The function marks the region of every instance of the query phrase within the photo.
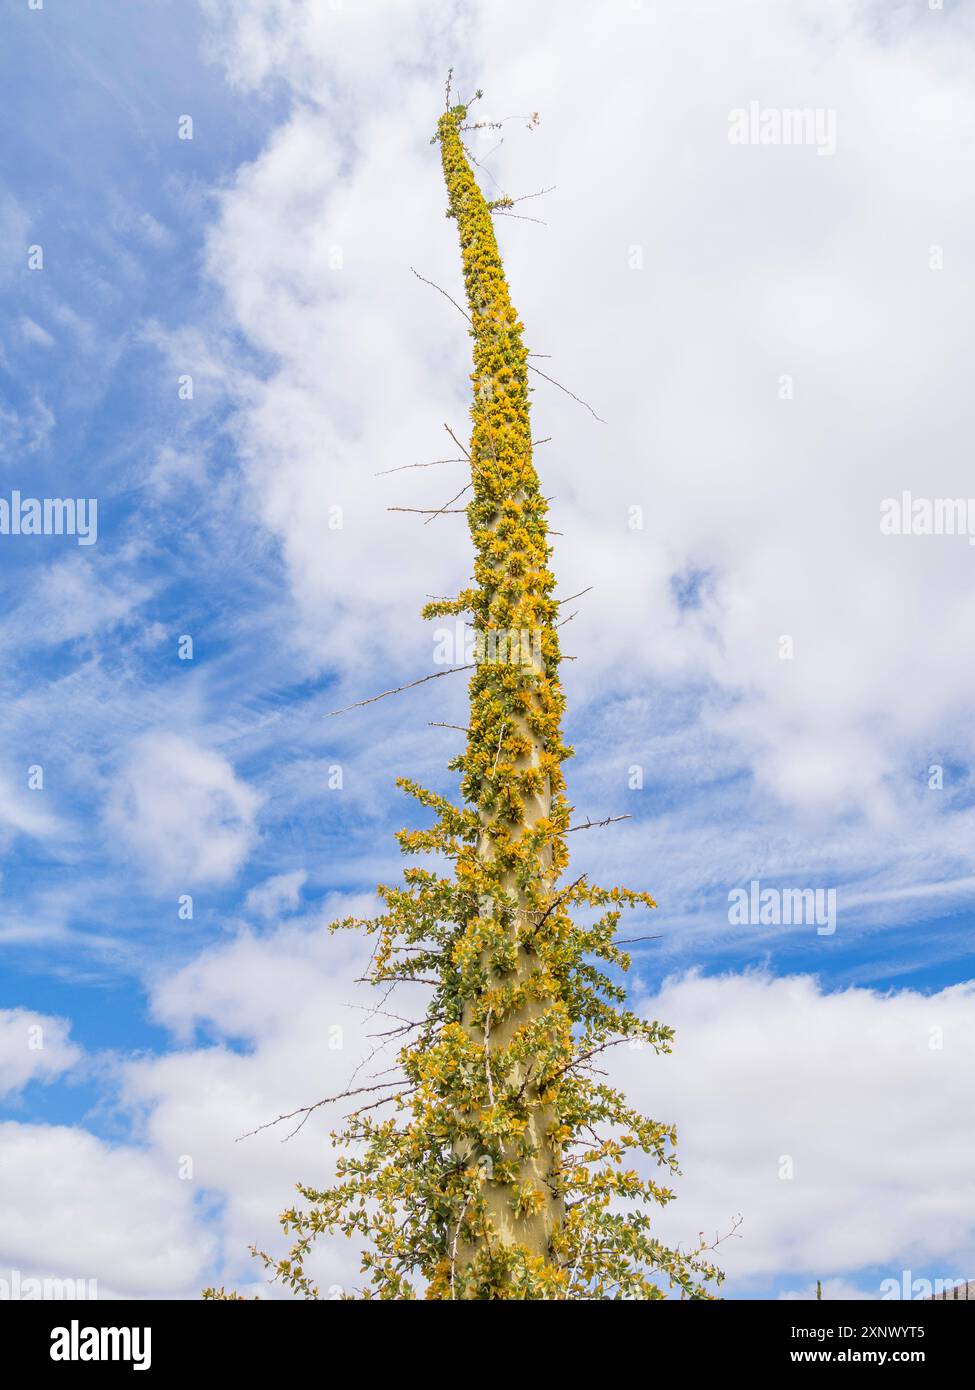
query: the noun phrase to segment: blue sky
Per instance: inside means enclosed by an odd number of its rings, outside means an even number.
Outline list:
[[[199,492],[174,491],[161,507],[146,482],[146,465],[164,440],[177,445],[186,428],[171,381],[146,333],[146,323],[176,327],[207,298],[199,264],[210,189],[260,146],[262,133],[200,60],[201,24],[193,6],[122,7],[98,3],[85,11],[49,5],[41,15],[21,7],[6,17],[4,76],[17,116],[17,137],[5,151],[3,179],[12,231],[44,245],[44,271],[26,272],[26,251],[13,237],[5,241],[4,292],[11,317],[3,364],[6,410],[39,436],[28,450],[11,430],[5,451],[5,480],[26,494],[92,496],[99,500],[99,547],[89,555],[66,536],[32,547],[27,537],[11,538],[2,567],[6,611],[22,616],[8,645],[6,706],[19,740],[7,769],[12,784],[25,782],[24,759],[44,763],[46,787],[68,831],[65,844],[23,843],[5,866],[7,913],[70,928],[54,961],[40,960],[28,941],[7,963],[34,1004],[45,1008],[78,973],[115,995],[121,975],[136,980],[147,953],[164,947],[169,933],[156,894],[141,895],[97,830],[100,792],[122,741],[169,701],[179,702],[202,665],[208,689],[220,667],[247,659],[238,627],[241,607],[273,597],[273,555],[250,566],[238,536],[228,538]],[[81,990],[75,1005],[90,1014],[91,1044],[130,1042],[139,1011],[92,1008]],[[176,635],[206,626],[189,682],[176,655]],[[176,142],[172,102],[191,107],[207,138]],[[121,926],[121,947],[103,962],[85,943]],[[217,480],[233,464],[214,427],[211,451]],[[53,574],[61,576],[56,614],[42,596]],[[33,342],[28,322],[55,339]],[[138,930],[139,952],[125,943]]]
[[[501,148],[481,147],[486,176],[516,194],[556,185],[534,208],[545,225],[508,221],[498,230],[531,346],[553,354],[551,373],[595,405],[606,426],[543,381],[535,393],[537,463],[553,502],[560,594],[591,588],[566,631],[570,793],[580,816],[633,818],[573,837],[576,870],[654,892],[660,907],[633,922],[662,936],[635,953],[634,995],[679,1030],[675,1057],[627,1075],[637,1098],[680,1125],[686,1178],[665,1230],[679,1240],[744,1215],[727,1260],[731,1296],[876,1290],[888,1276],[972,1277],[975,1243],[967,1090],[975,1048],[975,997],[970,997],[975,871],[970,675],[971,553],[962,536],[881,537],[876,518],[884,496],[968,496],[970,403],[965,358],[973,207],[960,174],[975,115],[965,76],[973,35],[968,7],[728,4],[547,6],[522,20],[511,6],[284,2],[46,0],[40,12],[12,0],[3,10],[0,64],[14,131],[0,152],[0,494],[98,498],[98,538],[0,536],[0,855],[0,1151],[10,1209],[0,1227],[2,1270],[97,1277],[104,1294],[190,1296],[213,1277],[258,1288],[245,1246],[270,1240],[292,1182],[328,1172],[327,1124],[283,1149],[273,1136],[234,1146],[239,1133],[337,1086],[365,1045],[356,946],[323,930],[399,871],[392,832],[415,814],[392,784],[401,772],[443,789],[458,736],[427,721],[463,722],[464,684],[453,677],[335,719],[326,712],[430,671],[434,632],[418,608],[466,579],[470,560],[459,517],[426,526],[387,507],[440,505],[459,468],[379,473],[454,453],[442,422],[464,431],[467,339],[450,305],[410,276],[411,266],[458,294],[457,258],[429,139],[449,65],[506,120]],[[750,883],[837,891],[837,931],[730,924],[728,891]],[[835,112],[837,150],[729,144],[729,112],[750,102]],[[74,1234],[29,1229],[21,1215],[53,1186]],[[331,1247],[320,1256],[327,1283],[354,1282],[355,1258]],[[46,1047],[25,1057],[23,1035],[40,1020]]]

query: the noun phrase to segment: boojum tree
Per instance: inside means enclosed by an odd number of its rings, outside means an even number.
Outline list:
[[[473,586],[423,609],[425,619],[467,616],[480,642],[469,689],[470,715],[464,752],[448,766],[460,774],[460,805],[405,778],[398,784],[435,818],[431,828],[400,831],[397,838],[405,855],[434,854],[453,871],[409,866],[400,886],[380,886],[381,916],[334,924],[364,930],[375,938],[368,978],[380,987],[421,982],[432,990],[425,1016],[391,1030],[398,1045],[398,1080],[359,1092],[368,1097],[333,1138],[342,1148],[335,1185],[324,1191],[299,1185],[302,1203],[281,1216],[294,1245],[284,1260],[261,1254],[271,1274],[308,1298],[319,1293],[304,1264],[314,1238],[339,1231],[363,1243],[364,1296],[391,1299],[571,1299],[709,1297],[708,1284],[721,1281],[705,1241],[686,1251],[666,1247],[652,1232],[651,1211],[671,1201],[674,1193],[651,1175],[676,1172],[676,1131],[633,1110],[593,1060],[614,1044],[627,1041],[651,1054],[669,1052],[673,1031],[628,1009],[621,979],[631,962],[616,938],[623,909],[656,906],[648,893],[595,886],[585,875],[568,882],[570,812],[562,766],[571,753],[561,737],[564,701],[546,504],[533,463],[528,356],[500,258],[491,213],[511,200],[486,201],[462,143],[469,111],[449,101],[437,128],[450,216],[458,226],[473,353],[468,521],[475,554]],[[641,1169],[626,1159],[643,1154]]]

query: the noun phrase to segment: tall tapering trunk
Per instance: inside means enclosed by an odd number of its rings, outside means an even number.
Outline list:
[[[465,155],[459,129],[464,114],[457,108],[441,117],[439,133],[450,212],[458,224],[473,343],[471,464],[473,497],[468,513],[475,554],[474,626],[486,648],[470,686],[470,725],[464,765],[467,793],[477,805],[482,828],[476,847],[479,874],[489,891],[481,895],[481,917],[496,921],[501,917],[510,957],[492,940],[480,954],[487,985],[479,998],[465,1001],[462,1024],[483,1052],[492,1094],[491,1058],[508,1050],[520,1030],[553,1012],[553,993],[543,957],[531,947],[533,914],[549,889],[553,863],[552,836],[537,844],[531,833],[550,828],[554,794],[561,791],[560,687],[545,506],[532,460],[527,354],[498,251],[490,210]],[[507,1093],[523,1091],[526,1131],[502,1147],[511,1168],[510,1181],[486,1180],[483,1199],[497,1240],[504,1245],[519,1245],[545,1260],[554,1228],[562,1215],[555,1108],[540,1097],[529,1059],[512,1061],[504,1073]],[[536,1209],[518,1208],[517,1192],[532,1189],[537,1195]],[[524,987],[506,1008],[506,986]],[[557,1007],[551,1021],[557,1029],[564,1023]],[[497,650],[491,652],[489,633],[497,634]]]
[[[376,917],[332,924],[363,929],[376,937],[367,976],[388,994],[395,985],[421,983],[433,991],[423,1019],[396,1019],[387,1036],[399,1038],[398,1077],[344,1093],[364,1100],[345,1117],[335,1184],[325,1190],[299,1185],[307,1209],[291,1208],[280,1219],[294,1240],[287,1259],[259,1255],[274,1277],[307,1297],[320,1292],[303,1264],[314,1239],[335,1229],[363,1240],[364,1297],[455,1299],[660,1298],[670,1286],[689,1297],[710,1297],[702,1281],[721,1280],[704,1240],[691,1252],[670,1250],[655,1237],[647,1208],[670,1203],[673,1193],[623,1160],[634,1150],[666,1173],[676,1171],[675,1129],[639,1114],[592,1060],[624,1039],[659,1054],[669,1052],[673,1031],[628,1009],[620,978],[631,962],[615,932],[623,908],[653,909],[649,893],[593,885],[584,874],[564,887],[568,817],[562,763],[572,752],[563,743],[557,614],[544,502],[532,463],[527,352],[506,283],[490,213],[461,144],[467,110],[460,105],[444,113],[437,126],[451,214],[458,222],[473,343],[470,529],[475,551],[474,586],[423,606],[426,619],[470,613],[480,646],[470,689],[469,728],[464,752],[448,765],[461,773],[461,805],[403,776],[398,785],[436,817],[433,825],[396,834],[404,854],[437,854],[454,865],[452,875],[411,866],[401,886],[378,885],[384,910]],[[573,908],[601,909],[595,921],[575,922]]]

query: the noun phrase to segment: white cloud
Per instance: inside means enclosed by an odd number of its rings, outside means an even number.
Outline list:
[[[218,753],[176,734],[156,732],[136,740],[111,792],[106,812],[109,828],[133,854],[138,865],[154,879],[167,886],[183,890],[199,885],[224,883],[233,879],[256,841],[254,819],[261,799],[257,793],[236,776],[230,763]]]
[[[79,1127],[0,1124],[0,1272],[18,1268],[25,1276],[97,1279],[100,1297],[195,1297],[206,1283],[230,1283],[249,1294],[274,1295],[247,1249],[252,1242],[282,1249],[278,1213],[293,1202],[295,1181],[328,1184],[335,1162],[327,1137],[342,1109],[324,1108],[288,1143],[281,1143],[297,1121],[241,1138],[278,1115],[343,1090],[376,1044],[366,1035],[385,1025],[368,1011],[380,1002],[354,984],[368,958],[368,946],[354,934],[329,935],[324,924],[349,913],[365,915],[374,909],[373,899],[334,897],[324,904],[322,916],[294,922],[260,939],[247,933],[204,952],[180,971],[159,974],[151,989],[153,1017],[171,1031],[179,1047],[159,1056],[116,1061],[103,1075],[118,1084],[121,1113],[129,1112],[134,1122],[133,1142],[111,1146]],[[20,1086],[27,1080],[22,1035],[32,1021],[44,1023],[49,1074],[74,1062],[64,1022],[17,1010],[0,1013],[0,1069]],[[310,1263],[328,1289],[358,1283],[358,1248],[346,1241],[326,1242]],[[217,1042],[193,1044],[198,1027]]]
[[[23,766],[23,783],[19,787],[6,777],[0,777],[0,843],[4,843],[17,833],[24,834],[37,838],[45,838],[53,836],[59,832],[61,825],[56,815],[49,809],[44,800],[45,794],[44,789],[30,790],[27,785],[28,765],[26,761]]]
[[[27,315],[22,315],[20,321],[21,333],[26,341],[36,346],[47,347],[53,346],[56,341],[54,337]]]
[[[929,997],[906,991],[885,995],[862,989],[823,994],[812,977],[773,978],[755,974],[673,979],[647,1005],[647,1012],[677,1028],[676,1052],[663,1058],[621,1047],[606,1065],[634,1103],[658,1120],[677,1123],[683,1176],[674,1182],[679,1200],[658,1216],[658,1230],[672,1241],[692,1242],[699,1231],[723,1233],[740,1213],[740,1238],[720,1245],[719,1262],[728,1274],[727,1293],[744,1295],[778,1277],[797,1298],[823,1278],[829,1296],[880,1297],[870,1269],[898,1278],[904,1269],[934,1268],[939,1277],[969,1277],[975,1264],[975,1198],[967,1099],[975,1056],[975,986],[958,986]],[[356,1071],[382,1022],[366,1012],[378,999],[353,984],[365,958],[362,940],[324,933],[318,920],[306,920],[210,950],[153,989],[154,1015],[186,1045],[182,1051],[125,1065],[123,1099],[145,1115],[145,1137],[156,1155],[192,1154],[198,1187],[221,1197],[219,1227],[227,1279],[249,1279],[243,1252],[251,1241],[280,1250],[275,1217],[298,1180],[327,1186],[335,1160],[321,1139],[335,1126],[340,1110],[319,1110],[287,1144],[279,1142],[297,1121],[233,1142],[273,1117],[343,1091],[356,1074],[363,1085],[392,1059],[383,1053]],[[356,1284],[358,1249],[339,1238],[323,1243],[316,1264],[326,1283]],[[335,901],[321,917],[369,912],[369,903]],[[215,1045],[191,1045],[198,1026],[219,1039]],[[392,1012],[411,1014],[410,1002],[399,999]],[[780,1177],[786,1157],[793,1163],[791,1180]]]
[[[202,1288],[214,1250],[212,1237],[194,1217],[192,1184],[179,1178],[178,1155],[149,1155],[127,1146],[113,1148],[80,1128],[9,1123],[0,1124],[0,1270],[19,1269],[25,1277],[97,1279],[99,1297],[191,1297]]]
[[[814,1281],[800,1289],[790,1290],[779,1295],[783,1301],[815,1301],[820,1295],[825,1301],[854,1300],[875,1300],[878,1296],[877,1289],[865,1289],[848,1281],[840,1279],[820,1280],[820,1291]]]
[[[969,549],[962,539],[881,537],[879,502],[906,486],[919,494],[968,495],[965,260],[951,255],[943,273],[928,269],[929,246],[969,244],[975,209],[931,149],[960,148],[945,132],[975,130],[975,103],[956,53],[972,48],[972,28],[960,12],[909,20],[834,0],[771,10],[760,0],[733,9],[715,0],[692,8],[492,3],[442,17],[434,37],[416,6],[210,3],[215,52],[237,84],[285,83],[297,100],[292,114],[225,195],[209,244],[208,266],[246,337],[276,364],[238,411],[240,449],[264,522],[281,541],[309,647],[363,690],[367,680],[429,667],[431,641],[414,617],[420,594],[446,591],[469,570],[462,520],[442,518],[435,538],[386,506],[441,503],[452,491],[452,466],[373,479],[379,469],[439,456],[444,417],[463,427],[467,340],[449,305],[409,277],[410,264],[459,294],[454,226],[445,220],[436,151],[427,145],[447,64],[457,62],[457,91],[486,88],[485,116],[540,108],[543,125],[531,137],[514,121],[488,167],[515,194],[555,182],[557,191],[532,207],[550,226],[498,222],[516,298],[533,348],[557,353],[546,369],[592,401],[611,424],[603,428],[547,384],[536,380],[536,433],[556,435],[537,459],[562,532],[555,558],[563,592],[594,583],[566,640],[581,661],[565,674],[573,703],[649,682],[705,692],[695,731],[730,748],[767,802],[825,822],[864,818],[877,845],[909,841],[918,817],[907,790],[931,754],[970,758]],[[730,145],[727,112],[752,100],[836,110],[839,152]],[[698,608],[677,605],[673,578],[706,571]],[[628,508],[643,506],[644,530],[628,530]],[[795,639],[795,659],[779,660],[780,635]],[[794,377],[795,400],[777,398],[782,375]],[[344,529],[329,530],[329,507],[344,507]],[[578,72],[607,74],[578,92]],[[354,139],[338,119],[354,105]],[[343,269],[329,268],[332,247],[343,247]]]
[[[248,892],[245,902],[245,910],[250,914],[270,918],[297,910],[300,900],[301,890],[307,879],[307,871],[299,870],[271,877],[261,884]]]
[[[16,1093],[32,1080],[52,1080],[75,1065],[83,1054],[69,1039],[70,1024],[64,1019],[43,1015],[22,1008],[0,1009],[0,1096]]]
[[[721,1245],[719,1263],[729,1272],[729,1290],[747,1291],[745,1280],[785,1273],[797,1280],[847,1278],[878,1298],[881,1292],[849,1277],[860,1268],[880,1267],[889,1275],[934,1266],[939,1277],[970,1277],[975,1269],[975,1183],[971,1161],[970,1079],[975,1062],[975,984],[959,985],[928,996],[907,990],[884,995],[864,988],[823,994],[812,977],[774,978],[757,974],[707,978],[691,975],[667,982],[645,1010],[677,1029],[675,1052],[666,1058],[620,1048],[611,1071],[633,1100],[657,1119],[677,1123],[683,1177],[674,1184],[679,1200],[662,1216],[661,1227],[674,1239],[727,1230],[736,1213],[743,1217],[739,1238]]]
[[[158,455],[150,476],[152,482],[161,493],[167,494],[177,489],[181,490],[188,486],[197,486],[204,480],[206,472],[205,460],[197,454],[182,452],[167,444],[159,449]]]
[[[324,923],[351,912],[365,914],[373,908],[370,900],[334,898],[320,917],[283,926],[265,938],[248,935],[209,951],[174,975],[159,980],[153,990],[153,1015],[186,1044],[199,1026],[218,1044],[191,1046],[158,1058],[131,1062],[124,1067],[123,1099],[145,1114],[145,1137],[155,1152],[192,1154],[196,1186],[220,1198],[218,1222],[225,1266],[217,1279],[265,1293],[261,1269],[249,1261],[246,1250],[252,1242],[280,1251],[284,1245],[276,1217],[294,1201],[294,1184],[299,1181],[325,1186],[334,1175],[334,1155],[326,1137],[341,1119],[342,1107],[324,1107],[285,1143],[301,1118],[251,1134],[280,1115],[344,1091],[376,1044],[366,1036],[387,1025],[368,1012],[380,1002],[354,983],[368,959],[368,947],[354,935],[330,936]],[[326,1286],[357,1283],[358,1248],[341,1239],[325,1243],[313,1262]],[[390,1063],[386,1053],[364,1068],[365,1075]]]
[[[109,564],[87,556],[71,555],[52,564],[42,573],[35,589],[25,600],[14,616],[14,624],[22,641],[57,643],[87,637],[126,622],[153,592],[153,585],[128,574],[122,575]]]
[[[907,990],[886,995],[862,989],[823,994],[813,978],[735,974],[711,979],[690,975],[668,981],[645,1008],[677,1029],[676,1049],[668,1058],[621,1047],[606,1066],[634,1103],[659,1120],[677,1123],[683,1177],[673,1182],[679,1199],[656,1218],[660,1235],[675,1242],[726,1231],[740,1213],[740,1238],[721,1244],[718,1261],[728,1272],[727,1294],[742,1296],[779,1279],[785,1297],[810,1298],[818,1276],[828,1297],[880,1297],[880,1280],[925,1268],[942,1278],[969,1277],[975,1264],[975,1203],[968,1096],[975,1057],[975,986],[957,986],[928,997]],[[211,1279],[264,1293],[263,1276],[245,1254],[250,1242],[282,1251],[276,1215],[292,1201],[295,1181],[328,1186],[335,1158],[325,1139],[341,1117],[341,1106],[320,1109],[284,1144],[300,1118],[249,1134],[276,1117],[373,1079],[391,1062],[390,1047],[372,1057],[383,1021],[372,993],[355,985],[369,950],[359,936],[326,933],[325,920],[371,911],[371,901],[335,898],[316,917],[298,920],[259,938],[249,933],[206,951],[176,974],[159,975],[151,990],[153,1017],[173,1032],[178,1050],[120,1063],[120,1101],[135,1118],[138,1147],[110,1148],[78,1129],[7,1126],[0,1164],[4,1201],[34,1204],[32,1234],[21,1220],[0,1220],[2,1261],[33,1272],[95,1277],[121,1292],[192,1296],[195,1280]],[[313,1267],[326,1286],[358,1286],[358,1246],[338,1238],[321,1242]],[[55,1035],[52,1072],[73,1062],[63,1029]],[[16,1011],[0,1028],[0,1049],[32,1016]],[[63,1171],[53,1207],[38,1200],[54,1171]],[[417,1003],[404,998],[386,1007],[410,1015]]]
[[[0,1123],[0,1277],[9,1278],[8,1271],[19,1270],[23,1277],[96,1280],[100,1297],[192,1296],[201,1286],[214,1251],[213,1235],[194,1217],[192,1185],[179,1178],[178,1158],[163,1152],[151,1154],[126,1145],[113,1147],[77,1126],[28,1124],[11,1121]],[[84,1054],[69,1038],[68,1021],[19,1008],[0,1010],[0,1094],[10,1097],[32,1080],[50,1082],[77,1065]]]

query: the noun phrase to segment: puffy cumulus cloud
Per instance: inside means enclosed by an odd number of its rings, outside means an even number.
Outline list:
[[[0,1009],[0,1096],[8,1096],[19,1091],[31,1080],[51,1080],[73,1067],[82,1055],[81,1050],[69,1040],[70,1025],[66,1019],[43,1015],[23,1008]]]
[[[975,986],[957,986],[929,996],[854,989],[825,994],[812,976],[688,975],[670,980],[639,1007],[677,1028],[676,1051],[666,1058],[623,1047],[605,1061],[611,1076],[647,1114],[677,1124],[683,1176],[673,1182],[679,1200],[656,1217],[659,1233],[674,1242],[727,1231],[740,1214],[739,1236],[718,1247],[731,1297],[777,1290],[786,1297],[810,1297],[819,1276],[829,1297],[880,1297],[880,1280],[923,1269],[943,1278],[967,1277],[975,1264],[975,1180],[971,1173],[970,1078],[975,1057]],[[384,1004],[356,985],[369,949],[358,936],[325,932],[326,920],[371,912],[372,901],[334,898],[322,910],[258,937],[246,932],[151,984],[152,1015],[174,1034],[174,1050],[119,1063],[119,1102],[135,1121],[132,1143],[112,1148],[81,1129],[9,1124],[0,1134],[0,1262],[33,1274],[96,1278],[105,1289],[133,1296],[191,1296],[212,1278],[249,1292],[269,1293],[246,1252],[252,1241],[272,1252],[284,1248],[276,1215],[293,1201],[295,1181],[326,1186],[334,1175],[334,1153],[327,1140],[342,1107],[315,1109],[302,1126],[302,1107],[383,1078],[396,1042],[376,1051]],[[310,1264],[326,1291],[358,1287],[358,1245],[337,1237],[323,1241]],[[19,1041],[28,1014],[16,1010],[12,1020],[0,1017],[0,1049]],[[419,1000],[403,998],[388,1006],[397,1015],[415,1015]],[[63,1033],[53,1033],[63,1065],[70,1065]],[[259,1128],[295,1110],[291,1121]]]
[[[213,1236],[195,1215],[193,1185],[179,1178],[179,1156],[147,1154],[129,1146],[112,1147],[79,1127],[0,1123],[0,1275],[17,1268],[24,1277],[97,1280],[99,1297],[194,1297],[203,1285],[214,1253]]]
[[[194,1188],[215,1200],[223,1262],[217,1280],[265,1293],[262,1272],[246,1256],[251,1242],[273,1251],[284,1248],[277,1215],[293,1202],[296,1181],[325,1186],[334,1174],[334,1154],[327,1137],[341,1116],[342,1106],[319,1109],[299,1128],[301,1117],[252,1133],[275,1118],[356,1086],[376,1085],[373,1075],[392,1061],[388,1048],[369,1061],[377,1043],[368,1036],[390,1025],[374,1013],[380,1002],[354,983],[368,960],[368,947],[355,935],[330,936],[324,924],[346,913],[366,914],[374,905],[366,900],[334,899],[320,918],[299,920],[260,938],[248,934],[204,953],[178,973],[158,981],[152,993],[154,1014],[185,1046],[165,1056],[129,1062],[123,1069],[122,1101],[143,1116],[143,1138],[154,1154],[192,1157]],[[358,1248],[341,1239],[323,1243],[312,1264],[326,1289],[357,1283]],[[197,1029],[214,1041],[193,1044]]]
[[[676,1029],[675,1052],[665,1059],[621,1047],[611,1065],[613,1078],[653,1117],[677,1123],[683,1177],[673,1183],[679,1199],[660,1218],[661,1229],[674,1240],[727,1231],[737,1213],[743,1218],[739,1236],[718,1247],[731,1292],[747,1293],[757,1280],[786,1276],[798,1294],[815,1277],[842,1279],[879,1298],[879,1282],[869,1285],[856,1271],[881,1269],[890,1278],[907,1269],[934,1268],[939,1277],[969,1277],[975,1265],[975,1181],[971,1160],[973,1129],[968,1096],[975,1057],[975,985],[955,986],[927,996],[907,990],[886,994],[859,988],[824,994],[812,976],[777,978],[756,974],[706,978],[693,974],[669,980],[644,1008]]]
[[[107,825],[148,875],[161,884],[174,887],[224,883],[234,878],[257,838],[254,819],[261,800],[258,794],[237,776],[224,756],[185,737],[157,731],[135,741],[111,791],[106,811]]]
[[[284,80],[300,99],[315,102],[327,101],[359,110],[358,99],[363,89],[372,91],[373,105],[395,108],[397,95],[389,89],[389,72],[398,70],[404,77],[418,59],[438,72],[441,82],[460,42],[472,34],[476,8],[454,1],[436,10],[408,2],[389,4],[374,0],[348,5],[332,0],[324,5],[310,0],[201,0],[201,8],[212,24],[207,41],[212,58],[223,65],[230,82],[249,91],[271,80]]]
[[[706,691],[699,729],[733,748],[765,797],[826,819],[857,813],[890,836],[915,819],[899,796],[932,747],[968,760],[970,549],[962,538],[881,536],[880,502],[907,487],[922,496],[967,496],[970,398],[964,373],[971,266],[949,250],[971,241],[975,208],[955,165],[975,124],[975,99],[966,76],[974,35],[967,15],[810,0],[786,7],[708,0],[672,7],[562,3],[468,5],[427,17],[417,5],[208,4],[215,55],[239,85],[283,84],[296,99],[292,113],[224,195],[207,262],[235,320],[272,365],[239,404],[239,446],[266,525],[281,539],[310,647],[346,673],[428,662],[431,645],[414,620],[416,594],[447,591],[469,568],[460,518],[437,520],[437,542],[386,505],[437,505],[451,495],[454,465],[373,479],[378,469],[439,457],[440,421],[464,422],[466,337],[451,306],[409,276],[410,264],[459,296],[457,253],[428,136],[450,61],[461,93],[485,87],[485,116],[541,110],[542,127],[529,137],[513,119],[498,153],[472,135],[486,178],[517,194],[557,185],[532,207],[550,226],[498,220],[508,266],[532,348],[557,353],[547,370],[596,404],[606,427],[537,378],[536,433],[556,437],[538,456],[552,493],[563,592],[594,584],[572,628],[570,694],[580,700],[655,680]],[[729,113],[755,100],[766,108],[806,107],[836,114],[836,148],[731,144]],[[944,270],[931,270],[933,245],[945,248]],[[780,637],[792,638],[794,657],[781,660]]]
[[[262,1272],[247,1254],[251,1242],[277,1251],[284,1248],[277,1215],[293,1202],[295,1181],[326,1185],[335,1172],[328,1135],[342,1112],[330,1107],[316,1111],[287,1143],[281,1143],[302,1117],[252,1133],[276,1117],[357,1085],[375,1084],[371,1074],[390,1063],[371,1035],[387,1025],[375,1011],[380,1002],[354,983],[368,961],[368,945],[354,934],[329,935],[325,923],[350,913],[364,916],[376,906],[372,899],[334,897],[324,904],[323,915],[298,920],[258,938],[248,933],[204,952],[175,974],[161,975],[151,986],[152,1014],[173,1033],[175,1047],[157,1056],[117,1060],[101,1075],[132,1122],[131,1141],[110,1146],[81,1127],[0,1124],[0,1276],[8,1267],[32,1277],[97,1279],[100,1297],[195,1297],[210,1281],[269,1296]],[[74,1062],[64,1022],[13,1009],[0,1012],[0,1075],[16,1089],[34,1075],[54,1075]],[[325,1241],[309,1265],[331,1296],[358,1283],[358,1248],[346,1241]],[[27,1052],[27,1029],[38,1022],[45,1028],[45,1052]]]
[[[777,979],[756,974],[705,978],[692,974],[671,980],[641,1007],[677,1028],[676,1051],[667,1058],[621,1047],[606,1067],[640,1109],[678,1126],[683,1177],[674,1182],[679,1200],[658,1215],[659,1232],[674,1242],[727,1231],[740,1213],[740,1236],[718,1247],[731,1296],[775,1289],[801,1299],[820,1276],[836,1296],[879,1297],[881,1277],[898,1277],[904,1269],[932,1269],[942,1278],[968,1276],[975,1261],[975,1187],[970,1160],[972,1132],[967,1097],[975,1050],[975,989],[966,985],[927,997],[907,991],[884,995],[860,988],[825,994],[808,975]],[[122,1069],[122,1103],[140,1117],[139,1135],[151,1160],[163,1174],[190,1158],[192,1188],[201,1195],[200,1252],[211,1232],[220,1247],[214,1264],[219,1280],[253,1291],[263,1287],[245,1252],[250,1243],[280,1251],[276,1214],[291,1202],[296,1180],[326,1186],[334,1173],[334,1154],[325,1139],[339,1112],[318,1110],[283,1144],[303,1116],[252,1134],[265,1122],[356,1085],[372,1085],[391,1060],[390,1047],[375,1056],[371,1035],[388,1024],[368,1010],[378,1002],[353,984],[366,958],[361,940],[328,935],[322,925],[337,914],[369,912],[370,903],[335,900],[320,919],[299,920],[260,938],[247,934],[208,951],[152,989],[154,1015],[173,1032],[181,1047],[167,1055],[130,1061]],[[358,1286],[358,1247],[338,1238],[321,1242],[313,1267],[326,1288]],[[411,1015],[414,1003],[399,999],[392,1012]],[[212,1212],[213,1227],[201,1224],[204,1209]]]
[[[307,879],[307,871],[300,870],[274,876],[249,891],[245,900],[245,910],[249,913],[269,918],[297,910],[300,900],[301,890]]]
[[[238,381],[237,441],[258,518],[279,538],[298,607],[299,632],[317,660],[331,662],[343,672],[368,676],[392,663],[430,666],[434,643],[417,616],[426,589],[445,591],[468,566],[462,532],[451,516],[418,566],[416,518],[387,512],[389,505],[425,505],[407,479],[428,479],[426,492],[439,505],[460,488],[464,461],[384,478],[375,475],[404,464],[459,456],[441,421],[464,433],[463,375],[443,374],[439,388],[431,368],[452,338],[439,312],[428,313],[430,291],[410,275],[410,264],[429,274],[428,211],[442,204],[435,164],[420,165],[415,148],[431,127],[427,90],[417,86],[403,94],[409,113],[363,110],[363,164],[351,178],[343,173],[347,151],[330,112],[304,107],[274,135],[265,155],[239,171],[209,240],[208,265],[227,292],[235,315],[253,343],[275,363],[267,380]],[[375,196],[379,185],[386,189],[388,206]]]

